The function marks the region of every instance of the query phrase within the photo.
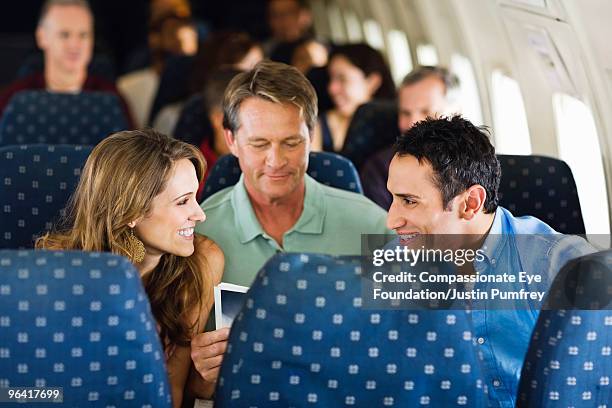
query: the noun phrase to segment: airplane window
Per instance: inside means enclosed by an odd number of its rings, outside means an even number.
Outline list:
[[[349,42],[359,42],[363,41],[363,34],[359,20],[354,12],[350,11],[345,11],[343,14],[347,31]]]
[[[390,66],[395,83],[399,84],[407,73],[411,71],[413,67],[408,40],[406,35],[404,32],[397,30],[390,30],[387,35],[389,47],[392,52],[389,53],[389,58]]]
[[[385,47],[383,35],[381,27],[379,23],[373,20],[366,20],[363,25],[366,42],[372,47],[379,50],[383,51]]]
[[[432,44],[419,44],[416,50],[417,58],[419,65],[426,66],[437,66],[439,63],[439,61],[436,49]]]
[[[512,154],[527,155],[531,154],[531,146],[527,119],[521,91],[518,82],[512,78],[505,75],[499,70],[493,70],[492,77],[493,117],[494,124],[495,146],[497,152],[503,154]]]
[[[477,83],[473,67],[469,59],[462,55],[454,53],[451,57],[451,62],[450,67],[451,71],[457,75],[460,81],[460,88],[456,94],[457,104],[462,107],[462,112],[463,116],[475,124],[483,125],[482,111]]]
[[[337,5],[332,3],[328,7],[328,11],[327,15],[329,20],[329,25],[331,29],[331,33],[332,41],[336,43],[342,43],[346,42],[346,35],[343,29],[343,25],[342,16],[341,12]]]
[[[568,163],[575,177],[586,230],[587,234],[609,234],[610,230],[605,179],[596,127],[590,108],[580,100],[563,93],[555,93],[553,97],[553,105],[560,157]]]

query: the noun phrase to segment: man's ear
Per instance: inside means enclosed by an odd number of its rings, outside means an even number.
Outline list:
[[[35,37],[38,48],[44,51],[47,45],[47,38],[45,30],[42,26],[38,26],[35,32]]]
[[[466,220],[472,220],[479,212],[483,211],[485,202],[487,196],[485,188],[478,184],[477,184],[470,187],[463,193],[463,197],[460,208],[461,213],[461,217]]]
[[[226,143],[232,154],[236,157],[238,157],[238,151],[235,136],[232,131],[228,129],[224,129],[224,136]]]
[[[377,72],[372,73],[366,77],[366,79],[370,93],[373,96],[378,90],[382,84],[382,78],[381,74]]]

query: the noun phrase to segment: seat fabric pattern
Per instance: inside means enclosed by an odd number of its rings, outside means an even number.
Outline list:
[[[0,348],[0,388],[17,387],[63,387],[63,407],[169,407],[171,399],[164,362],[164,356],[146,293],[143,289],[139,273],[127,259],[113,254],[71,251],[33,251],[1,250],[0,255],[0,322],[2,337]],[[55,407],[58,403],[36,403],[42,407]],[[23,406],[23,404],[8,404],[8,406]]]
[[[363,306],[360,258],[287,253],[275,255],[261,270],[246,296],[245,304],[233,324],[216,391],[216,407],[299,407],[311,406],[330,407],[387,407],[426,406],[445,407],[466,406],[473,407],[486,406],[487,397],[465,311],[441,310],[365,310]]]
[[[545,222],[559,232],[570,234],[585,234],[585,229],[576,184],[570,168],[565,162],[552,158],[540,156],[497,155],[501,165],[502,175],[499,190],[500,205],[508,209],[516,216],[531,215]]]
[[[523,366],[516,407],[559,407],[567,408],[608,407],[612,406],[612,324],[612,249],[572,260],[560,271],[547,295],[544,308],[540,313]]]
[[[41,143],[52,144],[69,144],[94,145],[110,134],[128,128],[128,122],[122,109],[122,105],[117,95],[105,92],[83,92],[76,94],[53,93],[39,90],[28,90],[19,92],[12,97],[0,120],[0,146]]]
[[[310,152],[308,171],[306,172],[312,177],[320,183],[333,187],[361,194],[363,194],[363,190],[361,184],[358,174],[353,164],[345,158],[336,154],[324,152]],[[226,155],[219,158],[209,175],[206,181],[202,198],[204,200],[220,190],[232,186],[237,183],[240,178],[241,172],[237,158],[232,155]]]
[[[56,145],[41,145],[0,146],[0,198],[1,202],[0,213],[0,248],[32,248],[36,237],[53,228],[53,223],[65,214],[65,208],[79,180],[82,169],[91,150],[90,146]]]

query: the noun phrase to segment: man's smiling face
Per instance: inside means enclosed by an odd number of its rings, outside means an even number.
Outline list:
[[[434,182],[434,174],[431,164],[424,160],[420,162],[413,156],[408,154],[403,156],[395,155],[390,165],[387,187],[393,196],[393,201],[387,217],[387,226],[397,232],[403,245],[416,241],[420,235],[431,234],[454,234],[461,233],[462,219],[453,200],[444,208],[442,194]]]

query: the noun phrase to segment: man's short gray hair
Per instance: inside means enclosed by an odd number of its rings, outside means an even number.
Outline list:
[[[262,61],[249,71],[236,75],[229,84],[225,92],[223,103],[224,118],[223,123],[224,128],[231,130],[234,134],[240,128],[239,115],[239,109],[242,102],[251,97],[255,97],[279,104],[291,103],[299,108],[301,116],[305,121],[310,132],[314,131],[318,113],[316,92],[306,77],[294,67],[282,63],[269,61]]]
[[[421,66],[408,73],[401,82],[400,88],[412,85],[430,77],[434,77],[442,81],[445,87],[445,94],[459,87],[460,83],[457,76],[446,68],[437,66]]]

